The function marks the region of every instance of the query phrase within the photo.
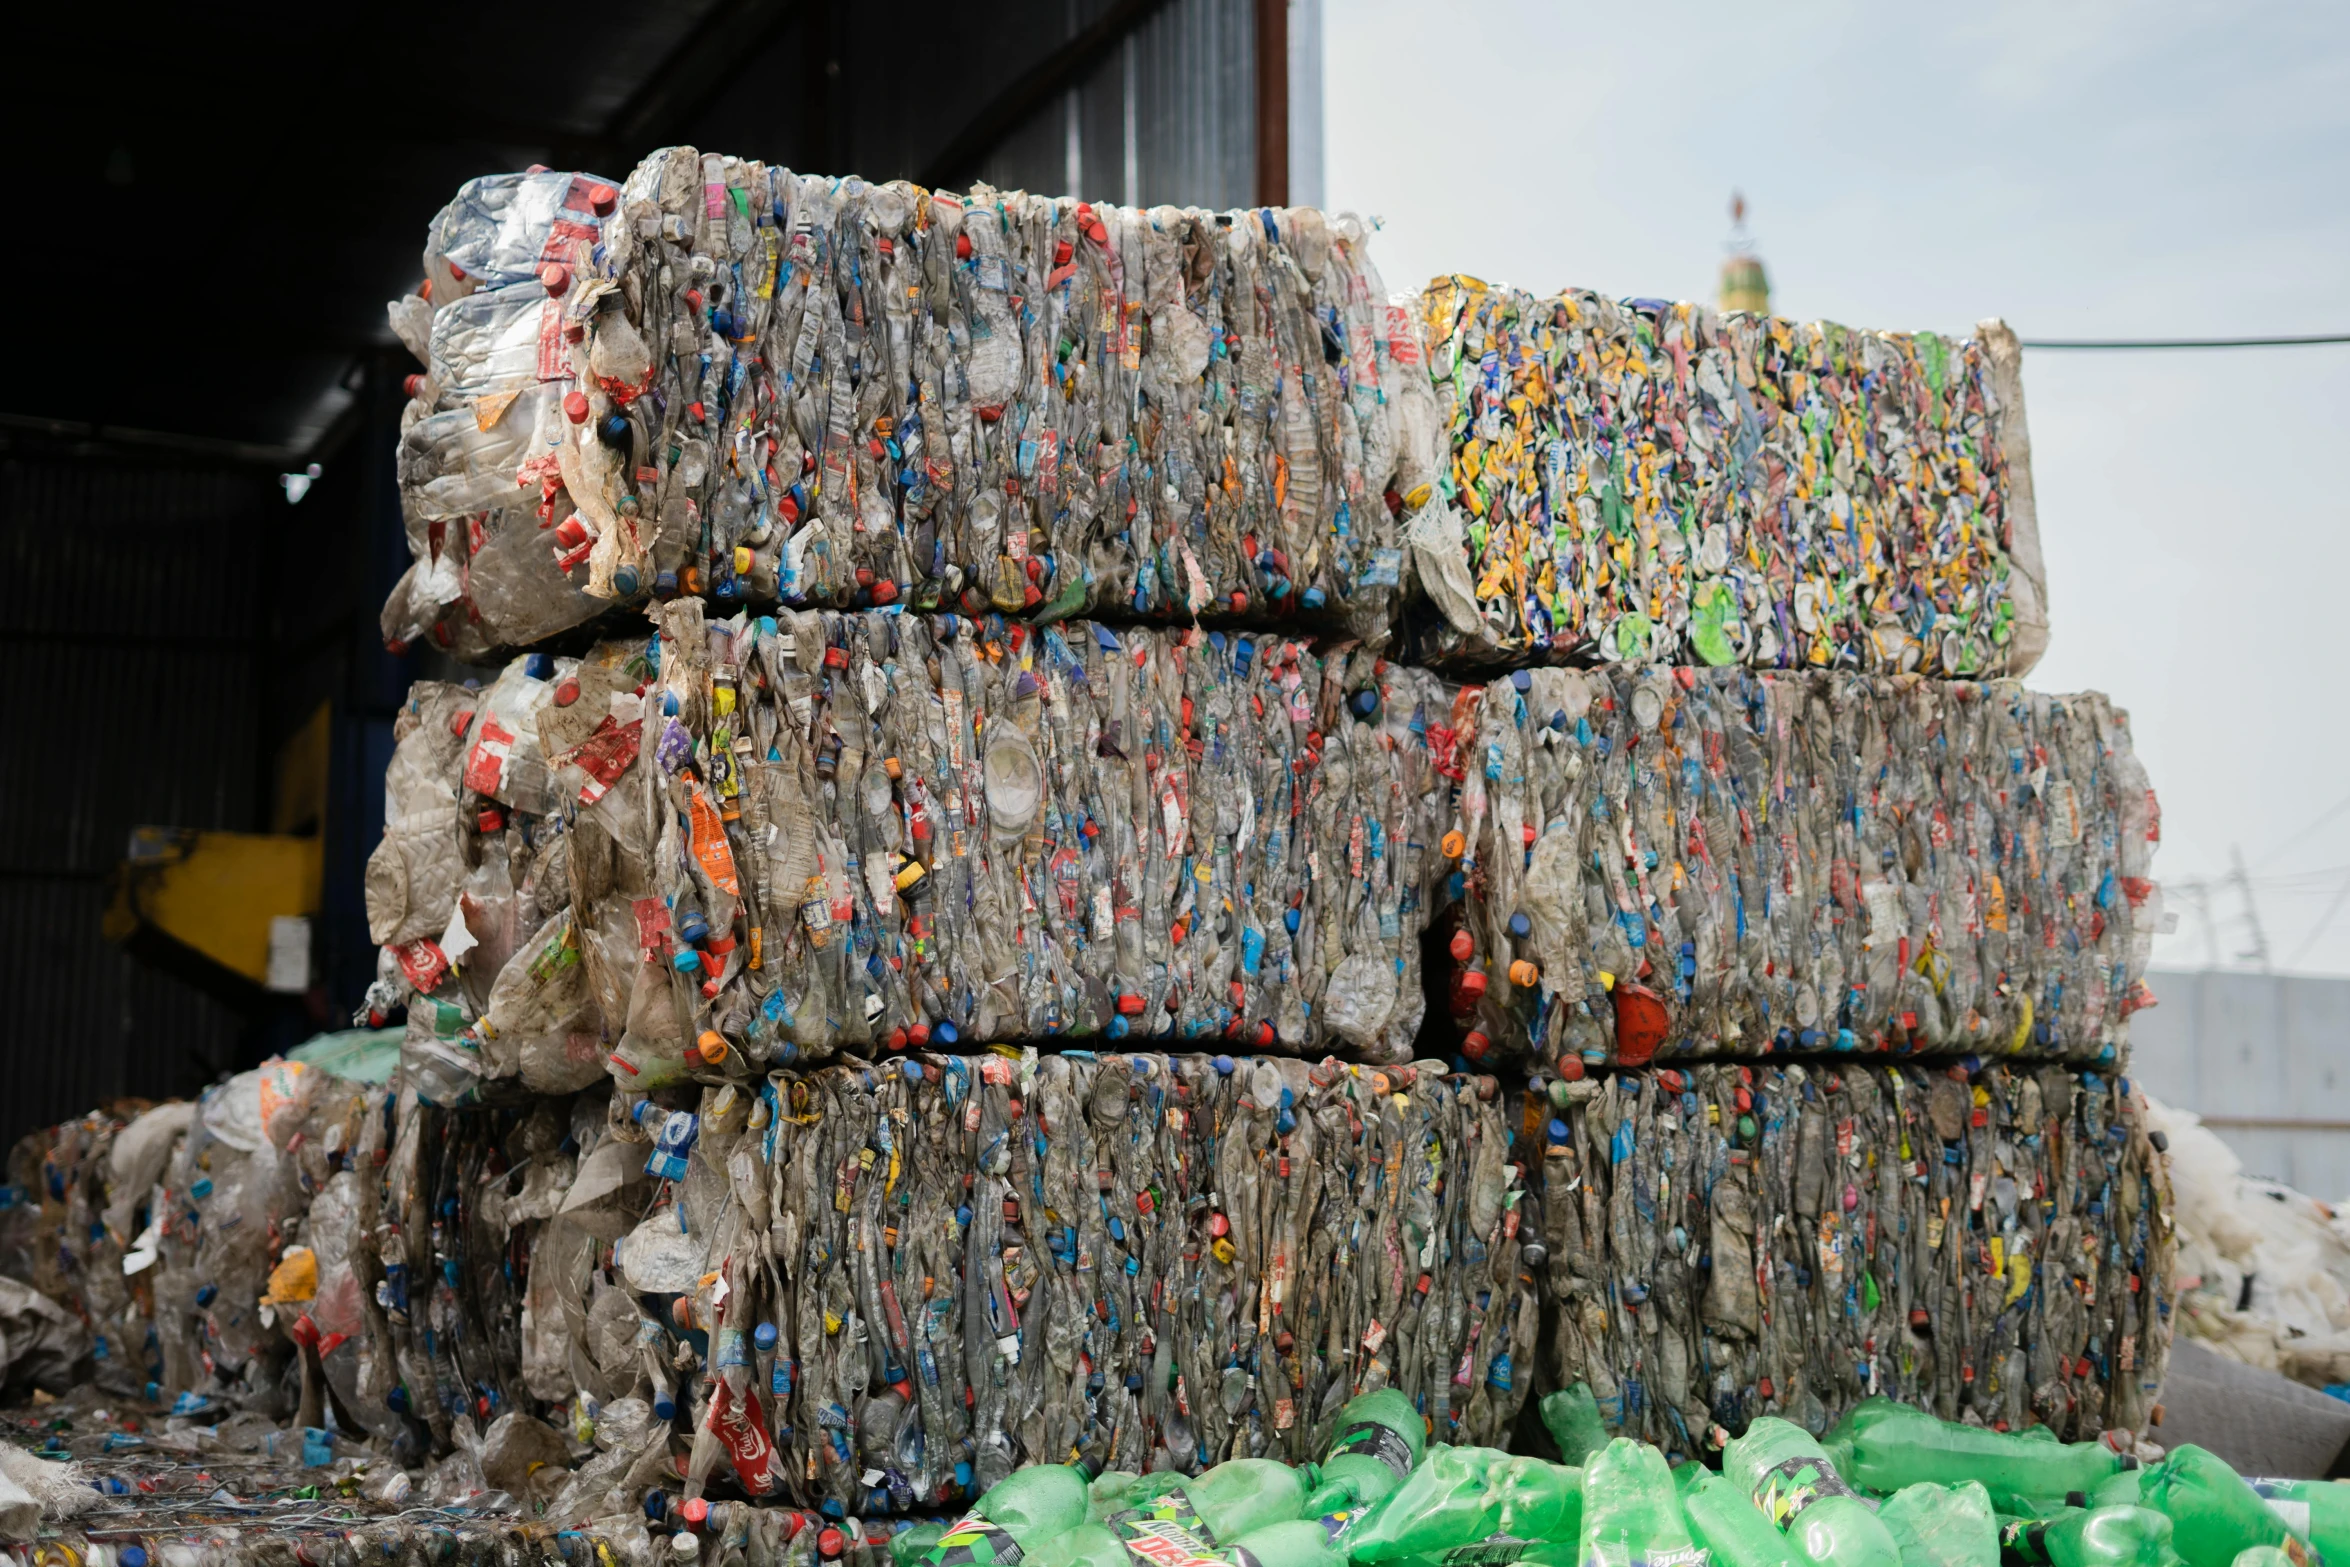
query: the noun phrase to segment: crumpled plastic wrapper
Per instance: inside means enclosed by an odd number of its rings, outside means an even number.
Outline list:
[[[1457,276],[1436,279],[1418,302],[1446,448],[1432,494],[1413,498],[1409,532],[1418,581],[1415,646],[1428,657],[1465,667],[1523,661],[1831,667],[1976,678],[2027,673],[2047,643],[2045,584],[2030,477],[2018,344],[2005,324],[1990,320],[1966,341],[1715,312],[1701,305],[1570,291],[1546,298]]]
[[[1528,671],[1473,689],[1461,724],[1464,781],[1444,840],[1455,902],[1437,915],[1453,956],[1444,987],[1476,1058],[1638,1065],[1682,1057],[1866,1051],[2048,1057],[2109,1066],[2123,1059],[2129,1015],[2153,1001],[2143,979],[2150,943],[2166,917],[2150,867],[2160,816],[2122,712],[2099,694],[2047,697],[2010,682],[1938,682],[1860,674],[1617,669]]]
[[[1716,1426],[1734,1435],[1760,1414],[1789,1418],[1818,1434],[1861,1398],[1879,1393],[1949,1418],[2022,1429],[2033,1418],[2067,1441],[2145,1428],[2169,1352],[2175,1233],[2166,1158],[2148,1134],[2145,1102],[2125,1078],[2055,1065],[1922,1066],[1819,1062],[1698,1065],[1549,1083],[1526,1096],[1528,1126],[1540,1125],[1539,1233],[1547,1248],[1544,1389],[1587,1381],[1611,1430],[1694,1452]]]
[[[1161,206],[1147,211],[980,188],[963,195],[820,177],[677,146],[653,154],[623,182],[553,172],[476,179],[433,224],[425,255],[429,294],[393,303],[393,328],[427,365],[404,417],[398,473],[414,563],[383,609],[384,635],[398,644],[426,637],[464,659],[540,642],[617,603],[698,593],[724,614],[742,602],[1159,617],[1296,615],[1383,639],[1402,588],[1401,497],[1432,477],[1437,432],[1413,322],[1371,268],[1361,221],[1301,207],[1217,213]]]

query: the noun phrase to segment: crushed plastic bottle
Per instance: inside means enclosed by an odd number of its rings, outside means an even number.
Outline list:
[[[1436,1445],[1402,1485],[1344,1535],[1349,1558],[1362,1564],[1422,1558],[1440,1559],[1469,1547],[1488,1547],[1474,1558],[1499,1563],[1513,1559],[1495,1540],[1540,1541],[1576,1538],[1584,1503],[1585,1472],[1487,1448]]]
[[[1672,1473],[1658,1449],[1628,1438],[1617,1438],[1588,1458],[1583,1475],[1579,1558],[1584,1567],[1703,1567],[1705,1552],[1689,1537]]]
[[[1840,1472],[1853,1482],[1886,1492],[1924,1482],[1979,1481],[2000,1509],[2015,1512],[2018,1502],[2062,1500],[2069,1492],[2093,1493],[2111,1477],[2138,1468],[2137,1460],[2102,1442],[2064,1444],[2048,1439],[2047,1427],[2035,1427],[2040,1436],[2014,1435],[1939,1421],[1921,1409],[1874,1397],[1850,1410],[1824,1440]]]
[[[1902,1567],[2000,1567],[2000,1526],[1990,1494],[1980,1482],[1967,1480],[1950,1484],[1916,1482],[1896,1489],[1879,1504],[1878,1517],[1896,1546]]]
[[[2046,1518],[2006,1520],[2001,1527],[2001,1557],[2013,1567],[2175,1567],[2183,1559],[2173,1547],[2174,1521],[2161,1512],[2143,1507],[2120,1505],[2085,1509],[2065,1508]]]
[[[2143,1504],[2170,1519],[2175,1550],[2193,1567],[2209,1562],[2233,1561],[2240,1552],[2255,1547],[2276,1547],[2295,1557],[2308,1557],[2307,1519],[2298,1528],[2223,1460],[2197,1445],[2183,1443],[2138,1477]]]
[[[1723,1450],[1723,1473],[1748,1490],[1758,1507],[1786,1536],[1797,1561],[1816,1567],[1882,1567],[1902,1560],[1892,1537],[1871,1506],[1846,1484],[1820,1444],[1798,1426],[1776,1417],[1763,1417]]]

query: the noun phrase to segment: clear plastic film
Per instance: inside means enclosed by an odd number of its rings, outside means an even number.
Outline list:
[[[393,325],[426,362],[403,425],[401,482],[415,564],[383,612],[387,639],[429,638],[463,657],[536,643],[615,603],[704,594],[721,615],[737,605],[885,605],[1058,616],[1106,610],[1164,619],[1297,617],[1383,640],[1402,587],[1401,497],[1434,469],[1436,431],[1414,324],[1370,267],[1362,222],[1302,208],[1216,213],[1166,207],[1144,211],[981,188],[964,195],[825,178],[677,146],[651,155],[619,188],[586,175],[505,176],[471,183],[431,229],[427,293],[392,304]]]
[[[1531,1058],[1545,1069],[1804,1052],[2020,1055],[2110,1065],[2122,1059],[2130,1013],[2152,1002],[2142,976],[2163,909],[2150,872],[2160,817],[2121,711],[2097,694],[2051,698],[2008,682],[1934,682],[1844,673],[1622,668],[1526,671],[1465,692],[1458,717],[1461,781],[1440,847],[1449,876],[1435,921],[1449,959],[1442,989],[1475,1058]]]

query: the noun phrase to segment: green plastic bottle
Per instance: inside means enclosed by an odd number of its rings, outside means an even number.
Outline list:
[[[1089,1521],[1081,1523],[1048,1541],[1031,1557],[1025,1559],[1023,1567],[1134,1567],[1120,1538],[1102,1523]]]
[[[2011,1567],[2178,1567],[2171,1520],[2153,1509],[2127,1504],[2086,1509],[2066,1508],[2047,1518],[2006,1520],[2001,1527],[2001,1559]]]
[[[1221,1546],[1219,1553],[1243,1567],[1253,1563],[1253,1567],[1346,1567],[1347,1556],[1333,1544],[1331,1534],[1319,1519],[1309,1518],[1276,1523],[1252,1530]],[[1129,1563],[1117,1563],[1109,1567],[1130,1567]]]
[[[1133,1501],[1105,1521],[1123,1539],[1134,1540],[1144,1532],[1171,1539],[1170,1528],[1201,1537],[1210,1546],[1271,1524],[1299,1519],[1315,1485],[1316,1471],[1312,1465],[1294,1467],[1271,1459],[1235,1459],[1215,1466],[1195,1477],[1175,1476],[1162,1492]]]
[[[1695,1567],[1705,1559],[1685,1524],[1674,1478],[1658,1448],[1627,1438],[1616,1438],[1588,1458],[1583,1475],[1579,1561],[1583,1567]]]
[[[2258,1545],[2276,1546],[2292,1554],[2304,1544],[2262,1496],[2220,1458],[2199,1446],[2187,1444],[2175,1448],[2141,1478],[2140,1491],[2145,1504],[2171,1519],[2174,1549],[2192,1567],[2228,1567],[2242,1551]]]
[[[2292,1558],[2278,1548],[2266,1546],[2254,1546],[2246,1549],[2235,1558],[2232,1567],[2297,1567]]]
[[[2047,1436],[2014,1435],[1943,1421],[1922,1410],[1873,1397],[1848,1412],[1827,1437],[1825,1447],[1850,1484],[1887,1493],[1915,1483],[1972,1480],[1982,1483],[1996,1506],[2011,1511],[2016,1499],[2058,1500],[2075,1491],[2090,1493],[2107,1479],[2137,1463],[2100,1443],[2063,1444]]]
[[[2335,1567],[2350,1565],[2350,1484],[2328,1480],[2252,1478],[2247,1481],[2296,1536],[2305,1541]]]
[[[1899,1552],[1902,1567],[2000,1567],[2000,1527],[1989,1495],[1982,1483],[1970,1480],[1951,1485],[1921,1483],[1903,1487],[1881,1502],[1877,1514]]]
[[[1426,1452],[1425,1422],[1405,1395],[1390,1387],[1352,1399],[1339,1409],[1320,1469],[1321,1483],[1306,1503],[1305,1512],[1314,1516],[1371,1506],[1395,1491],[1420,1463]]]
[[[1349,1558],[1357,1564],[1370,1564],[1430,1556],[1507,1537],[1523,1541],[1566,1541],[1576,1539],[1582,1510],[1583,1472],[1486,1448],[1453,1447],[1432,1445],[1408,1479],[1345,1534]],[[1486,1551],[1487,1567],[1501,1559],[1497,1550]]]
[[[915,1567],[935,1546],[948,1527],[947,1522],[935,1520],[918,1524],[893,1535],[889,1547],[894,1567]]]
[[[1588,1384],[1578,1382],[1569,1387],[1546,1395],[1538,1403],[1540,1418],[1559,1449],[1561,1464],[1578,1467],[1610,1439]]]
[[[1718,1567],[1797,1567],[1785,1537],[1755,1504],[1751,1496],[1734,1481],[1691,1464],[1676,1472],[1676,1479],[1689,1476],[1681,1497],[1694,1541],[1705,1549]]]
[[[1041,1550],[1048,1542],[1087,1521],[1087,1477],[1081,1469],[1058,1465],[1037,1465],[1015,1471],[983,1494],[969,1513],[949,1527],[922,1558],[927,1567],[947,1567],[947,1559],[977,1567],[1024,1558]]]
[[[1900,1556],[1890,1535],[1867,1503],[1849,1488],[1818,1442],[1800,1427],[1777,1417],[1761,1417],[1724,1449],[1723,1472],[1745,1487],[1761,1509],[1785,1533],[1796,1559],[1815,1567],[1898,1567]]]

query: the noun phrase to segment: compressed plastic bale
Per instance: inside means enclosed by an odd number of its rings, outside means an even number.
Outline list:
[[[1431,378],[1448,439],[1441,472],[1408,523],[1422,591],[1412,644],[1443,663],[1644,661],[1771,668],[1831,666],[1961,677],[2026,674],[2046,644],[2046,594],[2030,480],[2017,343],[2003,322],[1984,322],[1970,341],[1735,315],[1656,300],[1612,301],[1580,289],[1545,299],[1460,276],[1433,281],[1420,301]]]
[[[602,1062],[620,1086],[642,1092],[691,1075],[744,1081],[760,1065],[925,1044],[1072,1036],[1170,1038],[1294,1052],[1340,1045],[1369,1059],[1408,1060],[1423,1016],[1420,938],[1434,860],[1428,851],[1455,694],[1433,677],[1366,652],[1255,635],[815,611],[709,622],[698,600],[664,605],[655,638],[599,644],[579,659],[532,655],[508,665],[467,721],[468,749],[444,758],[461,775],[443,935],[397,946],[382,1003],[408,1005],[410,1080],[433,1103],[463,1103],[487,1078],[565,1090]],[[561,900],[538,932],[503,947],[486,922],[509,884],[516,914]]]
[[[615,194],[592,176],[545,174],[474,181],[432,225],[426,294],[391,305],[394,331],[427,362],[403,419],[400,482],[414,564],[384,608],[384,634],[398,644],[428,637],[464,657],[535,643],[610,605],[684,592],[716,603],[881,604],[1057,616],[1106,610],[1168,618],[1296,615],[1383,639],[1407,569],[1397,514],[1437,469],[1438,420],[1410,310],[1390,303],[1365,251],[1366,225],[1303,207],[1218,214],[1163,206],[1146,211],[980,188],[966,195],[811,176],[678,146],[651,155]],[[501,258],[485,280],[464,257]]]
[[[2160,821],[2123,713],[2098,694],[2050,698],[2009,683],[1933,682],[1842,673],[1758,673],[1621,666],[1601,671],[1534,669],[1463,692],[1459,746],[1463,764],[1445,839],[1456,903],[1436,915],[1456,954],[1443,987],[1476,1055],[1633,1066],[1680,1057],[1800,1052],[1978,1052],[2110,1065],[2123,1058],[2129,1014],[2153,1001],[2142,975],[2163,908],[2149,869]]]
[[[767,1496],[904,1513],[955,1507],[1022,1464],[1079,1451],[1099,1469],[1200,1471],[1233,1454],[1302,1463],[1326,1451],[1342,1409],[1358,1388],[1395,1387],[1444,1440],[1493,1443],[1515,1420],[1539,1337],[1533,1278],[1520,1256],[1522,1193],[1493,1083],[1446,1073],[1435,1063],[1376,1070],[1290,1060],[1106,1055],[947,1057],[924,1054],[891,1063],[776,1072],[751,1096],[721,1084],[626,1117],[649,1161],[667,1161],[674,1195],[630,1237],[622,1262],[647,1311],[643,1387],[707,1414],[711,1463],[772,1476]],[[638,1265],[695,1245],[702,1251],[657,1278]],[[668,1135],[682,1113],[691,1140]]]
[[[2048,1064],[1928,1068],[1838,1063],[1709,1064],[1539,1083],[1526,1107],[1529,1128],[1540,1125],[1540,1177],[1526,1207],[1547,1255],[1543,1387],[1588,1383],[1607,1426],[1692,1456],[1770,1413],[1822,1435],[1843,1411],[1873,1393],[2013,1431],[2038,1422],[2069,1441],[2144,1430],[2168,1353],[2173,1246],[2168,1179],[2127,1080]]]

